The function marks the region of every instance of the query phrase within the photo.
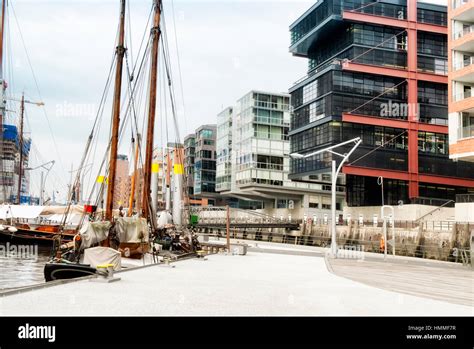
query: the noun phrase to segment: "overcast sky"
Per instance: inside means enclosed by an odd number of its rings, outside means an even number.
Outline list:
[[[77,167],[101,97],[113,53],[118,20],[119,0],[10,0],[9,19],[9,43],[7,47],[7,78],[10,86],[9,95],[18,97],[23,90],[30,100],[45,102],[46,116],[42,108],[27,106],[27,131],[32,133],[34,147],[31,157],[31,165],[37,165],[53,159],[57,161],[48,183],[48,191],[55,185],[63,198],[71,164]],[[290,40],[288,26],[312,5],[315,1],[293,0],[286,1],[254,0],[217,0],[213,1],[187,0],[164,0],[164,8],[174,69],[174,81],[178,99],[179,123],[182,137],[204,123],[216,123],[216,114],[252,89],[286,92],[291,85],[305,74],[307,67],[306,59],[292,57],[288,52]],[[136,56],[151,6],[152,0],[131,0],[130,4],[131,16],[131,54]],[[42,96],[38,94],[13,13],[14,8]],[[173,17],[176,24],[183,89],[182,97],[177,61]],[[36,170],[32,178],[32,192],[38,194],[39,182]],[[158,120],[157,144],[161,142],[163,122]],[[120,148],[121,153],[129,154],[128,142]],[[110,110],[108,105],[105,116],[109,122]],[[46,120],[47,114],[51,129]]]

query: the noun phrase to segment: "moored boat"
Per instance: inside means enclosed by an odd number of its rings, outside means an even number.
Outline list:
[[[64,262],[58,263],[47,263],[44,268],[44,273],[46,282],[65,279],[70,279],[88,276],[96,274],[96,269],[86,264],[72,263],[68,263]]]

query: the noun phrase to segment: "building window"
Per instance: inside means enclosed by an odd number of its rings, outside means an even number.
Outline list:
[[[213,138],[213,131],[208,129],[204,129],[199,132],[199,137],[202,138]]]
[[[319,208],[319,198],[316,196],[309,196],[309,208],[317,208],[315,209]]]

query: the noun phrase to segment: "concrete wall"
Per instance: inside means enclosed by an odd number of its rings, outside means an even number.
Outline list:
[[[416,220],[435,209],[437,207],[425,205],[405,205],[401,206],[394,206],[395,221],[412,221]],[[381,215],[381,208],[377,206],[378,207],[344,207],[344,218],[347,219],[349,214],[353,220],[358,220],[361,213],[364,217],[364,221],[372,221],[375,214],[380,221]],[[455,208],[443,207],[424,218],[425,221],[451,221],[455,220]],[[386,209],[387,215],[391,210]]]
[[[258,210],[258,212],[277,218],[284,217],[282,218],[286,219],[291,215],[292,220],[302,220],[306,217],[308,219],[324,220],[325,215],[329,221],[331,218],[331,210],[320,209],[312,208],[307,208],[301,207],[301,203],[295,199],[295,209],[268,209]],[[338,220],[340,215],[344,213],[341,211],[336,211],[336,216]]]
[[[474,203],[456,203],[455,208],[455,218],[456,222],[474,222]]]

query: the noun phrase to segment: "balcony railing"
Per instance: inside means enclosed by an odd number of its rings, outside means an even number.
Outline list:
[[[406,11],[406,6],[402,6],[393,4],[376,2],[368,2],[352,1],[348,1],[343,1],[343,10],[360,13],[393,18],[404,19]]]
[[[379,1],[341,0],[324,0],[321,4],[303,18],[291,31],[291,45],[295,44],[327,19],[330,15],[341,15],[345,11],[367,14],[384,17],[402,19],[406,18],[406,6],[377,2]]]
[[[271,102],[265,101],[255,100],[254,102],[254,106],[260,108],[273,109],[283,111],[287,111],[289,110],[289,106],[288,104],[284,104]]]
[[[453,9],[455,9],[468,3],[471,0],[453,0],[452,5]]]
[[[458,70],[462,69],[466,67],[474,64],[474,56],[470,56],[469,58],[462,60],[464,61],[459,61],[454,63],[454,70]]]
[[[336,66],[340,68],[342,64],[343,60],[341,59],[337,59],[336,57],[336,59],[329,61],[328,62],[321,65],[316,69],[313,69],[309,71],[309,73],[293,83],[293,87],[304,81],[313,75],[325,69],[330,66]]]
[[[466,35],[470,34],[470,33],[474,32],[474,25],[469,25],[471,26],[465,27],[461,30],[454,33],[454,38],[455,40],[461,38]]]
[[[237,171],[241,171],[253,168],[261,169],[279,171],[284,172],[288,172],[289,170],[289,166],[286,166],[282,164],[278,164],[266,163],[252,161],[252,162],[247,163],[243,164],[238,164],[237,167]]]
[[[460,101],[464,99],[472,97],[472,92],[471,90],[467,90],[467,91],[462,92],[454,95],[454,101]]]
[[[261,123],[282,126],[290,126],[290,122],[284,120],[280,118],[266,117],[261,116],[257,116],[255,117],[254,118],[254,122],[257,123]]]
[[[459,132],[458,137],[460,139],[474,137],[474,125],[471,125],[467,126],[459,128]]]
[[[456,203],[474,203],[474,194],[459,194],[457,195],[456,196]]]

